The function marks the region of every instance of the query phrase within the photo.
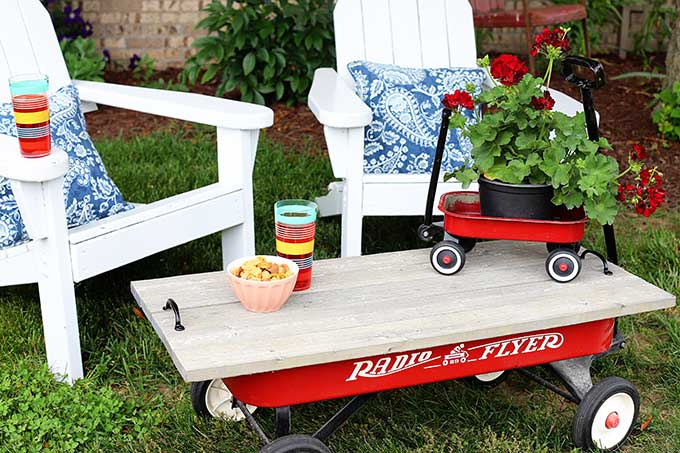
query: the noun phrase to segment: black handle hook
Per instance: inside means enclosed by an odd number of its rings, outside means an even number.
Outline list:
[[[171,298],[169,298],[165,305],[162,309],[165,311],[172,308],[175,318],[175,325],[174,329],[177,331],[182,331],[186,329],[182,324],[178,306],[175,301]]]
[[[579,56],[569,55],[562,62],[562,74],[568,82],[573,84],[582,89],[591,90],[598,89],[605,85],[606,79],[604,69],[601,63],[595,60]],[[576,76],[574,69],[575,66],[583,67],[590,70],[594,74],[594,79],[587,79]]]

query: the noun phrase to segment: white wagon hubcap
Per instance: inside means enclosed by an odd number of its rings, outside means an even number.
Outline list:
[[[240,409],[232,407],[232,400],[233,396],[221,379],[214,379],[211,383],[206,392],[205,397],[206,406],[211,416],[229,420],[240,421],[246,417]],[[248,410],[253,413],[256,409],[256,406],[247,405]]]
[[[488,373],[475,375],[475,378],[484,383],[491,382],[503,375],[504,371],[496,371],[498,372],[494,372]]]
[[[617,393],[605,400],[598,410],[594,417],[591,429],[591,435],[594,445],[603,449],[612,448],[624,440],[632,423],[635,412],[635,405],[631,396],[626,393]]]
[[[435,268],[441,273],[446,274],[452,274],[456,272],[460,269],[462,261],[462,257],[459,251],[455,248],[451,246],[446,245],[440,247],[433,256],[432,263]],[[441,258],[443,266],[439,261]],[[450,266],[452,262],[454,266]]]

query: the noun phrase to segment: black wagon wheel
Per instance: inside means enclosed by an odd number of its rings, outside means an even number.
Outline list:
[[[466,253],[470,252],[475,246],[477,242],[477,238],[461,237],[455,236],[456,241],[461,245]]]
[[[570,249],[578,253],[580,249],[581,245],[580,240],[575,242],[567,243],[554,243],[552,242],[546,243],[546,248],[549,253],[557,249],[561,248],[565,248]]]
[[[473,387],[483,389],[490,389],[494,388],[506,380],[509,373],[503,369],[499,371],[475,375],[467,378],[465,378],[465,383]]]
[[[566,283],[575,279],[581,271],[581,259],[573,250],[565,248],[560,248],[551,252],[546,259],[546,271],[551,278],[557,282],[562,283]]]
[[[216,379],[192,383],[191,390],[191,399],[194,410],[198,415],[208,417],[219,418],[228,420],[239,421],[243,420],[245,416],[239,408],[233,406],[233,395],[229,390],[221,379]],[[255,411],[257,407],[248,405],[247,408],[251,413]]]
[[[298,434],[293,434],[281,437],[273,441],[261,449],[259,453],[332,453],[330,449],[321,441],[311,436]]]
[[[438,243],[433,247],[430,253],[430,262],[434,269],[441,274],[446,275],[452,275],[460,271],[463,267],[465,263],[465,251],[462,245],[450,240],[446,240]]]
[[[594,385],[586,394],[579,405],[573,423],[573,436],[575,444],[582,448],[610,451],[616,450],[622,446],[628,438],[634,426],[639,413],[639,394],[635,386],[630,382],[619,377],[609,377]]]

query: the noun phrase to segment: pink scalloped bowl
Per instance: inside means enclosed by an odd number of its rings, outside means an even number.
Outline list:
[[[285,279],[273,281],[259,281],[247,280],[236,276],[232,273],[232,269],[239,267],[245,262],[256,258],[256,256],[251,256],[238,259],[231,262],[227,267],[228,276],[232,289],[244,308],[250,311],[261,313],[273,312],[279,310],[288,300],[292,292],[296,282],[299,271],[297,264],[291,260],[282,257],[265,255],[256,255],[264,257],[267,261],[279,264],[284,264],[288,265],[293,275]]]

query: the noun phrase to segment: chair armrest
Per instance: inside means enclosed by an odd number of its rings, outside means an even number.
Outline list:
[[[84,81],[74,81],[74,85],[78,88],[81,100],[131,110],[187,121],[231,129],[248,130],[259,129],[271,126],[273,122],[273,111],[264,106],[203,95],[123,85]]]
[[[64,175],[68,170],[68,156],[58,148],[53,148],[52,153],[48,156],[40,158],[25,158],[21,156],[18,139],[16,138],[0,134],[0,177],[4,177],[10,180],[24,182],[44,182],[56,179]]]
[[[326,126],[336,128],[349,128],[364,127],[370,124],[372,120],[372,111],[347,85],[332,68],[320,68],[315,71],[313,82],[308,98],[308,105],[319,122]]]

